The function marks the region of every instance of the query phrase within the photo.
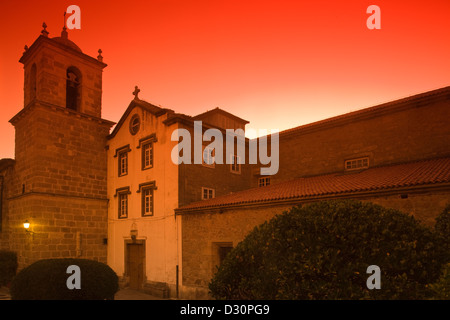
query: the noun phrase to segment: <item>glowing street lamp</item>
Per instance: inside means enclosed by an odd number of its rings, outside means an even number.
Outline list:
[[[31,231],[30,228],[31,225],[29,221],[27,219],[23,224],[24,230],[25,228],[26,233],[31,235],[34,240],[34,236],[35,232]]]
[[[28,220],[26,220],[23,224],[23,226],[27,232],[31,232],[29,231],[30,225],[30,224]]]

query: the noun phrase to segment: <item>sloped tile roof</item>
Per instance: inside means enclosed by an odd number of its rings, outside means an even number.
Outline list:
[[[263,187],[254,188],[189,204],[178,208],[177,211],[191,211],[197,209],[224,207],[234,205],[248,204],[282,200],[292,200],[325,196],[342,195],[350,193],[371,192],[424,185],[450,183],[450,158],[441,158],[439,159],[417,161],[408,163],[370,168],[362,171],[329,174],[310,177],[300,178]]]
[[[415,108],[419,105],[426,105],[430,103],[432,99],[437,99],[440,97],[446,100],[450,92],[450,86],[440,88],[404,98],[365,108],[347,113],[321,120],[285,130],[279,132],[280,137],[287,136],[293,134],[305,132],[322,128],[329,125],[338,125],[343,123],[350,122],[388,112],[394,112],[400,108]]]

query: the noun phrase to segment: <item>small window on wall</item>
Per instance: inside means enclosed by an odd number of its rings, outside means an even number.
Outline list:
[[[202,200],[204,200],[211,199],[215,197],[215,190],[210,188],[206,188],[202,187]]]
[[[119,159],[119,176],[123,176],[128,174],[128,153],[126,152],[121,152],[118,157]]]
[[[156,190],[157,189],[155,181],[148,181],[150,182],[146,182],[139,185],[139,188],[136,192],[141,193],[141,216],[145,217],[146,216],[152,216],[154,213],[154,190]]]
[[[129,201],[128,195],[130,194],[130,190],[129,187],[126,187],[122,188],[116,189],[116,194],[113,196],[117,197],[118,203],[118,218],[120,219],[124,219],[128,217],[128,199]]]
[[[232,163],[230,165],[230,171],[234,173],[241,173],[241,168],[240,157],[236,155],[231,155]]]
[[[154,205],[153,204],[154,200],[153,199],[153,195],[154,193],[152,188],[146,188],[142,190],[142,216],[152,216],[153,214],[153,209]]]
[[[118,218],[120,219],[129,217],[128,216],[128,194],[124,193],[120,193],[119,196],[119,209]]]
[[[124,176],[128,174],[128,154],[131,150],[129,145],[126,145],[126,146],[116,149],[116,152],[114,156],[118,158],[118,175],[119,177]]]
[[[260,177],[258,181],[258,186],[261,187],[270,185],[270,177]]]
[[[369,159],[368,157],[364,157],[364,158],[353,159],[347,160],[345,162],[345,170],[355,170],[367,168],[369,167]]]
[[[153,146],[152,142],[148,142],[142,145],[142,169],[148,169],[152,167],[153,167]]]
[[[141,149],[141,169],[144,170],[148,169],[153,168],[154,163],[153,158],[154,160],[154,143],[157,142],[156,134],[154,133],[150,135],[140,139],[138,144],[137,149]]]
[[[231,244],[229,245],[225,245],[219,246],[218,254],[219,256],[219,265],[221,265],[223,261],[227,256],[229,253],[233,248]]]
[[[220,266],[229,253],[232,251],[233,247],[233,243],[231,242],[213,242],[212,245],[213,253],[212,258],[213,272],[216,272],[217,270],[216,268]]]

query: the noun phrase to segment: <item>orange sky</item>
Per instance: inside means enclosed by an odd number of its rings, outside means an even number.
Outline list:
[[[0,69],[0,131],[1,139],[0,158],[14,157],[14,127],[7,121],[23,108],[23,69],[19,61],[26,43],[29,47],[40,34],[42,22],[47,22],[50,37],[59,36],[63,25],[63,13],[70,4],[77,4],[81,9],[81,30],[69,30],[69,36],[86,54],[96,57],[99,47],[103,52],[104,62],[108,64],[103,74],[103,118],[117,122],[133,97],[132,92],[136,84],[141,88],[140,99],[192,116],[218,106],[251,122],[248,127],[258,129],[285,129],[422,92],[450,85],[450,0],[387,0],[304,1],[226,0],[130,0],[126,1],[62,0],[0,0],[0,28],[1,32]],[[366,27],[367,7],[373,3],[381,8],[381,30],[370,30]]]

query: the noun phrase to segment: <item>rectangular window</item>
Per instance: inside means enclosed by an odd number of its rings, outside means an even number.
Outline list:
[[[150,142],[148,142],[142,145],[142,170],[148,169],[153,167],[153,144]]]
[[[218,267],[222,264],[224,260],[227,256],[233,249],[233,243],[231,242],[213,242],[212,245],[212,252],[213,250],[212,260],[213,272],[216,272]]]
[[[154,190],[156,190],[157,189],[155,181],[149,181],[139,185],[139,190],[138,188],[137,193],[141,193],[141,216],[152,216],[154,213]]]
[[[119,176],[122,176],[127,175],[128,171],[128,153],[126,152],[120,152],[118,156],[119,162]]]
[[[114,157],[118,157],[118,177],[123,176],[128,174],[128,152],[131,152],[130,145],[126,145],[126,146],[116,149],[116,151]]]
[[[215,197],[215,190],[210,188],[206,188],[202,187],[202,200],[204,200],[211,199]]]
[[[363,157],[365,158],[361,158],[348,160],[345,161],[345,170],[355,170],[367,168],[369,167],[369,158],[367,157]]]
[[[258,186],[261,187],[270,185],[270,177],[262,177],[260,178],[259,178],[258,182]]]
[[[140,139],[139,142],[138,146],[135,148],[140,149],[141,147],[141,169],[144,170],[149,169],[153,167],[154,149],[154,142],[157,142],[156,134],[154,133]]]
[[[117,197],[118,201],[117,203],[118,205],[118,211],[117,209],[119,219],[127,218],[128,216],[128,196],[131,192],[129,187],[124,187],[116,189],[116,194],[115,192],[114,197]]]
[[[230,167],[230,171],[234,173],[240,173],[241,171],[240,157],[236,155],[231,155],[232,161]]]
[[[223,261],[231,250],[233,249],[232,245],[231,244],[229,245],[225,245],[219,246],[218,250],[219,260],[219,265],[221,265]]]
[[[128,194],[126,193],[119,193],[118,197],[119,201],[119,208],[118,217],[119,219],[126,218],[127,218],[128,214]]]
[[[153,189],[151,188],[145,188],[143,189],[142,190],[142,216],[152,216],[153,214]]]

